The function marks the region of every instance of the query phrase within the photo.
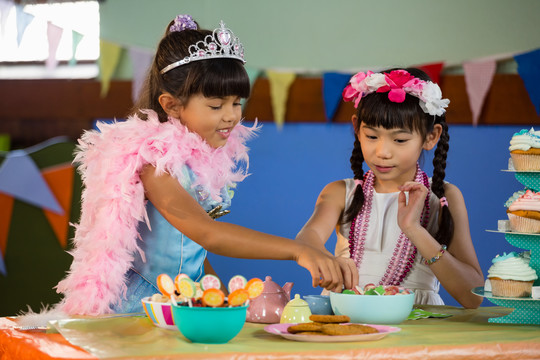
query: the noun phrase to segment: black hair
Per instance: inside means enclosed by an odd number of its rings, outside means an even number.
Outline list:
[[[364,160],[360,142],[357,136],[361,123],[376,127],[380,126],[386,129],[403,128],[413,131],[417,131],[424,139],[433,129],[435,124],[441,124],[442,132],[434,153],[433,165],[434,167],[431,188],[434,194],[441,198],[445,196],[444,187],[446,160],[449,147],[449,136],[445,116],[435,116],[425,113],[420,106],[418,98],[408,93],[403,103],[396,103],[388,100],[388,93],[374,93],[368,94],[360,100],[356,114],[358,118],[354,131],[355,135],[354,146],[350,160],[351,166],[355,179],[363,180],[364,172],[362,167]],[[449,245],[453,235],[454,229],[453,219],[448,207],[443,206],[439,216],[440,226],[435,238],[440,244]],[[361,185],[357,185],[351,204],[346,210],[343,216],[343,223],[352,221],[361,210],[364,202],[364,195]],[[405,70],[415,77],[426,81],[431,80],[427,74],[420,69],[410,68]],[[397,69],[392,69],[383,72],[386,73]]]
[[[189,47],[193,44],[204,40],[206,36],[213,34],[210,30],[195,30],[189,29],[181,31],[168,31],[174,20],[167,27],[165,34],[158,45],[152,65],[148,73],[140,96],[134,107],[134,113],[142,109],[151,109],[157,113],[160,121],[164,122],[168,120],[167,115],[159,103],[159,96],[167,92],[181,100],[185,105],[192,95],[201,94],[206,97],[238,96],[242,98],[248,98],[250,94],[250,83],[248,75],[241,61],[230,58],[223,58],[200,60],[176,67],[163,74],[159,72],[167,66],[189,55]],[[142,118],[145,116],[139,113]]]

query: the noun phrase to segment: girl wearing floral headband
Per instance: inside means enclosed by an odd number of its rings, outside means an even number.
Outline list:
[[[380,73],[367,72],[354,75],[343,92],[344,101],[354,101],[357,112],[352,117],[355,135],[354,147],[350,161],[355,178],[337,181],[327,185],[318,197],[313,214],[297,236],[298,241],[322,248],[335,227],[338,235],[335,255],[356,263],[361,289],[369,284],[405,287],[414,290],[416,304],[444,304],[438,293],[440,283],[465,308],[477,308],[483,299],[471,293],[471,288],[483,285],[483,277],[471,239],[465,203],[461,193],[457,187],[444,181],[449,136],[444,114],[450,100],[442,99],[440,88],[429,80],[426,74],[417,69],[398,69]],[[431,179],[419,168],[418,161],[423,151],[435,148],[433,175]],[[363,162],[370,170],[364,173]]]
[[[72,264],[68,275],[56,287],[65,297],[55,309],[67,314],[99,315],[113,312],[122,313],[142,311],[141,299],[159,292],[155,279],[163,272],[173,277],[179,273],[187,274],[194,281],[213,271],[206,258],[207,250],[227,257],[294,260],[312,274],[313,285],[340,290],[344,283],[342,272],[351,280],[355,271],[354,265],[343,268],[332,254],[292,240],[262,233],[214,219],[229,212],[233,187],[247,176],[248,155],[245,143],[257,130],[257,125],[249,128],[241,124],[241,99],[250,95],[250,82],[244,67],[244,49],[237,37],[222,23],[215,31],[201,30],[189,15],[179,15],[169,26],[158,46],[145,88],[133,114],[124,122],[98,125],[100,131],[87,131],[80,140],[76,157],[85,187],[82,197],[81,220],[76,226]]]

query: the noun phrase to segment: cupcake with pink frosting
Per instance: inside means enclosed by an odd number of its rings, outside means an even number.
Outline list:
[[[531,190],[527,190],[508,205],[507,211],[512,231],[527,233],[540,233],[540,192],[535,192]]]

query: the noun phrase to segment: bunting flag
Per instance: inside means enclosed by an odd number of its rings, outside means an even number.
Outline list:
[[[17,37],[17,43],[19,47],[22,40],[22,39],[27,27],[31,23],[34,18],[34,15],[27,13],[23,11],[24,6],[19,4],[18,3],[15,7],[16,11],[16,15]]]
[[[11,10],[14,6],[14,4],[12,0],[0,0],[0,36],[5,36],[6,30],[5,32],[5,28],[7,21],[8,16]]]
[[[59,214],[50,210],[43,209],[44,213],[50,224],[62,248],[67,248],[69,223],[73,193],[74,167],[70,163],[59,166],[56,166],[50,169],[43,169],[42,174],[46,182],[53,194],[59,202],[64,212],[63,214]]]
[[[441,62],[436,62],[438,63],[423,64],[425,65],[417,66],[417,67],[422,70],[431,78],[434,83],[440,84],[440,74],[445,63]]]
[[[245,69],[248,75],[250,83],[250,88],[253,89],[254,84],[257,79],[260,75],[261,74],[261,70],[260,69],[252,68],[248,66],[244,66]],[[241,99],[242,109],[244,109],[247,99]]]
[[[63,29],[60,27],[55,25],[48,20],[47,25],[48,51],[49,49],[48,57],[45,62],[47,69],[51,70],[56,68],[58,61],[56,57],[56,53],[58,48],[59,43],[63,33]]]
[[[325,111],[326,119],[330,122],[333,118],[338,107],[341,102],[343,90],[351,79],[352,74],[334,73],[330,72],[323,74],[323,81],[322,85],[323,91],[323,100]]]
[[[131,61],[133,69],[132,92],[132,100],[135,104],[139,96],[148,72],[153,60],[153,55],[152,51],[135,47],[131,47],[129,50],[129,54]]]
[[[7,271],[4,260],[3,255],[3,254],[0,250],[0,272],[3,276],[7,276]]]
[[[478,126],[478,122],[486,96],[491,86],[492,80],[496,70],[496,60],[485,60],[483,61],[476,61],[464,62],[463,65],[466,88],[468,95],[472,116],[474,126]]]
[[[79,45],[83,37],[84,36],[80,33],[76,31],[72,30],[72,56],[70,60],[69,61],[69,65],[75,65],[77,61],[76,58],[76,52]]]
[[[0,251],[2,255],[5,255],[7,247],[7,242],[12,215],[14,201],[14,197],[1,193],[0,194]]]
[[[289,88],[296,77],[296,74],[291,72],[280,72],[269,70],[266,71],[270,86],[271,102],[273,111],[274,119],[278,129],[281,129],[284,123],[285,119]]]
[[[540,89],[538,85],[540,82],[540,49],[538,49],[533,51],[515,56],[514,57],[518,65],[518,72],[524,83],[526,89],[538,115],[540,115]]]
[[[103,40],[100,40],[100,53],[99,64],[100,72],[101,88],[101,92],[100,96],[103,98],[107,96],[110,86],[110,82],[118,64],[121,55],[122,49],[120,46],[114,43]]]

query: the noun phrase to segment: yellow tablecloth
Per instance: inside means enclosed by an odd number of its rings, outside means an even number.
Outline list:
[[[313,343],[292,341],[263,331],[264,325],[246,323],[240,334],[227,344],[215,345],[190,343],[179,332],[157,328],[145,317],[135,317],[100,319],[68,320],[57,322],[57,328],[64,338],[57,334],[27,334],[5,328],[0,331],[0,359],[24,359],[10,354],[18,342],[19,357],[25,355],[20,349],[28,348],[33,351],[31,359],[68,358],[72,359],[101,358],[182,359],[186,358],[215,359],[416,359],[540,359],[540,326],[488,323],[488,318],[504,316],[512,310],[500,307],[484,307],[474,310],[468,310],[445,306],[422,306],[429,311],[454,315],[447,318],[434,318],[406,321],[397,326],[401,328],[400,332],[390,334],[380,340],[374,341],[335,343]],[[44,357],[36,357],[41,345],[44,350]],[[61,356],[61,350],[70,347],[70,351]],[[69,341],[73,346],[66,344],[65,339]]]

